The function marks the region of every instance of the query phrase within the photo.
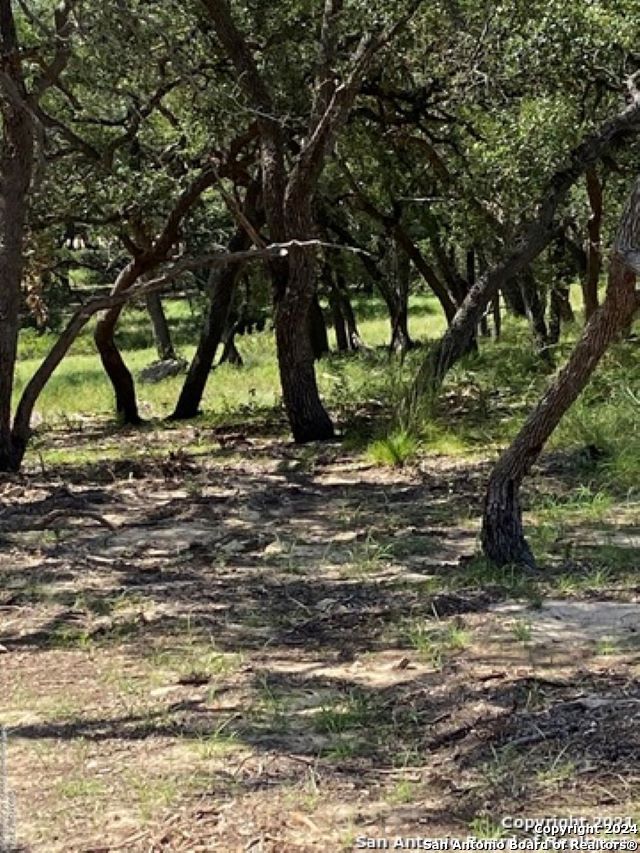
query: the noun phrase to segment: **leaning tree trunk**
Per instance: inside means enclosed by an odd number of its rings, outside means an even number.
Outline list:
[[[103,366],[112,384],[115,394],[117,412],[122,424],[137,425],[143,423],[139,414],[133,377],[125,363],[115,341],[115,329],[123,308],[121,304],[106,311],[96,324],[94,339]],[[142,273],[138,270],[138,260],[133,260],[120,275],[111,294],[116,295],[130,287]]]
[[[593,314],[568,362],[555,379],[510,446],[501,456],[491,475],[486,495],[482,533],[482,547],[486,556],[499,565],[514,564],[535,565],[533,554],[524,536],[519,493],[522,481],[540,455],[547,441],[565,413],[581,393],[611,342],[627,329],[640,305],[640,297],[635,288],[635,275],[640,266],[640,180],[638,180],[620,223],[612,253],[607,292],[604,304]]]
[[[0,471],[18,471],[25,448],[17,447],[12,437],[11,408],[18,339],[24,241],[29,189],[33,172],[34,132],[31,115],[24,102],[3,97],[1,105],[3,127],[2,150],[0,157]],[[14,57],[5,57],[6,72],[16,81],[16,100],[23,89],[17,48]],[[5,44],[10,40],[6,32],[7,26],[15,40],[13,22],[2,19],[2,39]]]
[[[242,270],[241,264],[236,264],[213,269],[209,279],[210,300],[204,325],[199,338],[197,348],[190,365],[175,409],[171,416],[171,420],[191,419],[197,415],[216,354],[227,326],[235,289]],[[244,228],[239,227],[231,238],[228,244],[228,251],[233,252],[247,250],[250,245],[250,239]]]
[[[230,323],[223,335],[223,351],[218,365],[229,364],[238,367],[242,367],[244,363],[243,359],[237,347],[235,340],[237,327],[235,323]]]
[[[583,282],[583,295],[585,314],[585,319],[588,321],[599,305],[598,287],[602,264],[601,251],[601,232],[603,212],[603,189],[595,166],[586,171],[586,180],[587,190],[591,212],[588,223],[588,243],[586,276]]]

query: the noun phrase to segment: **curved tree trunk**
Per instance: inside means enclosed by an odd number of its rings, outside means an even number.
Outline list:
[[[171,416],[171,420],[177,420],[193,418],[198,414],[202,398],[215,358],[216,353],[226,329],[235,290],[243,267],[238,264],[225,267],[212,269],[209,280],[210,299],[204,325],[200,335],[195,353],[191,362],[174,411]],[[239,227],[228,243],[228,251],[233,252],[249,249],[250,239],[244,228]]]
[[[592,316],[565,367],[561,370],[508,449],[502,454],[491,475],[486,495],[482,532],[482,547],[486,556],[499,565],[517,563],[534,567],[534,558],[524,536],[519,493],[522,481],[540,455],[547,441],[565,413],[581,393],[611,342],[628,327],[640,305],[640,298],[635,289],[636,270],[640,267],[640,183],[639,179],[622,218],[612,254],[607,295],[604,304]]]
[[[244,363],[241,355],[235,343],[236,331],[236,325],[231,323],[223,336],[223,351],[219,363],[221,365],[226,363],[238,367],[242,367]]]
[[[94,339],[102,364],[113,386],[116,400],[116,408],[121,424],[138,425],[142,423],[138,409],[134,381],[121,355],[114,338],[116,326],[123,309],[121,304],[106,311],[96,324]],[[130,262],[119,276],[111,294],[116,295],[122,291],[130,288],[142,274],[142,266],[137,259]]]

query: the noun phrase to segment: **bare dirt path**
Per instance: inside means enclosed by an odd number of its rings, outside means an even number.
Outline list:
[[[10,780],[18,802],[18,837],[33,851],[203,851],[352,849],[357,836],[493,833],[503,814],[634,813],[640,817],[640,704],[637,587],[612,583],[589,595],[548,587],[568,566],[560,564],[541,577],[495,577],[473,555],[486,462],[433,457],[405,472],[376,469],[338,447],[299,450],[280,441],[227,435],[213,454],[165,448],[166,453],[119,459],[26,476],[0,484],[0,720],[9,730]],[[575,578],[593,567],[570,564]],[[147,440],[157,450],[166,435]]]

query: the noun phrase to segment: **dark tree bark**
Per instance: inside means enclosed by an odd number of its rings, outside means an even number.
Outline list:
[[[237,367],[242,367],[244,362],[235,342],[236,334],[236,328],[235,324],[230,324],[223,336],[223,351],[219,363],[221,365],[227,363]]]
[[[482,545],[485,555],[498,565],[517,564],[533,567],[536,563],[524,535],[519,492],[523,479],[537,460],[549,438],[566,412],[581,393],[611,342],[628,328],[640,305],[640,295],[635,289],[636,272],[640,269],[640,182],[639,178],[621,219],[613,248],[605,303],[592,316],[565,367],[561,370],[508,449],[502,454],[491,475],[486,493],[482,535]]]
[[[154,341],[158,357],[161,361],[176,359],[176,353],[172,341],[169,327],[162,303],[161,296],[157,293],[150,293],[146,299],[146,305],[152,326]]]
[[[408,304],[411,275],[411,264],[408,256],[396,241],[394,247],[392,269],[393,282],[390,289],[393,295],[390,306],[391,316],[391,331],[390,352],[403,355],[414,346],[410,336],[408,325]]]
[[[556,233],[555,217],[559,207],[576,181],[586,169],[596,164],[600,158],[636,135],[640,129],[640,95],[633,93],[633,101],[620,114],[604,123],[597,132],[591,134],[572,151],[567,165],[553,175],[541,200],[535,216],[520,228],[520,236],[514,241],[515,247],[500,263],[480,277],[471,289],[442,339],[419,368],[409,396],[409,406],[427,392],[436,392],[450,369],[464,353],[486,307],[508,280],[517,277],[545,249]]]
[[[493,330],[494,338],[498,341],[501,337],[502,323],[500,297],[499,292],[494,298],[492,302]]]
[[[586,276],[583,280],[583,295],[585,314],[585,319],[588,321],[599,305],[598,288],[602,265],[601,250],[601,233],[603,213],[603,191],[597,168],[593,166],[585,172],[587,190],[591,212],[588,222],[588,243]]]
[[[500,286],[500,291],[503,295],[507,311],[515,317],[527,318],[527,308],[523,296],[522,289],[519,283],[516,279],[510,278],[504,281]]]
[[[550,345],[555,345],[559,342],[562,325],[574,321],[574,313],[570,301],[570,286],[568,282],[561,280],[556,280],[552,287],[550,297],[550,316],[548,326],[548,341]]]
[[[336,344],[338,352],[346,352],[350,350],[349,339],[346,321],[342,307],[342,302],[341,295],[336,285],[332,271],[326,263],[322,275],[327,286],[329,302],[332,314],[332,320],[336,337]]]
[[[453,311],[448,319],[449,322],[453,317],[457,308],[463,301],[469,288],[469,281],[464,278],[459,272],[456,266],[455,256],[452,252],[445,249],[437,237],[431,238],[431,246],[444,284],[447,289],[453,307]]]
[[[562,325],[574,322],[574,314],[570,300],[570,286],[575,276],[575,260],[569,248],[565,233],[560,233],[549,254],[549,258],[553,271],[553,281],[550,289],[548,335],[548,341],[550,345],[556,345],[559,341]]]
[[[34,160],[34,128],[23,77],[17,37],[10,0],[0,0],[0,33],[2,70],[5,78],[1,86],[0,107],[2,118],[2,135],[0,155],[0,471],[17,471],[25,449],[18,447],[12,434],[11,407],[18,338],[21,285],[24,262],[23,250],[30,189]]]
[[[315,360],[319,360],[330,352],[326,322],[317,295],[314,295],[308,317],[309,323],[309,333]]]

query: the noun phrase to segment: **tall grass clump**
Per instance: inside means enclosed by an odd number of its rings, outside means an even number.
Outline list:
[[[391,467],[401,467],[414,458],[418,451],[418,442],[415,436],[405,429],[400,428],[394,430],[387,435],[374,441],[368,449],[367,456],[371,462],[377,465]]]

